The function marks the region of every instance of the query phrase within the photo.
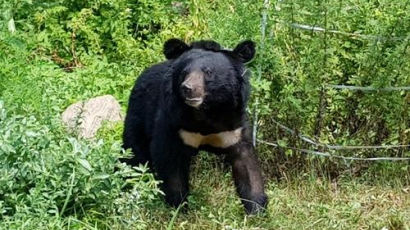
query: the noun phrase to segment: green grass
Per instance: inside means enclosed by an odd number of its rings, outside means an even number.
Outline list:
[[[191,180],[192,194],[189,198],[189,210],[185,213],[179,213],[175,221],[173,220],[174,212],[170,212],[170,209],[162,207],[151,210],[153,216],[146,221],[151,223],[151,229],[165,229],[166,223],[173,221],[174,229],[381,229],[385,227],[389,229],[408,229],[410,221],[410,188],[397,184],[393,186],[375,185],[370,185],[362,178],[347,178],[336,181],[329,181],[324,179],[299,175],[288,180],[275,181],[269,180],[267,187],[267,191],[270,201],[265,214],[258,216],[246,216],[235,192],[229,169],[221,165],[216,157],[211,157],[204,153],[196,159]]]
[[[319,178],[305,177],[301,176],[287,180],[268,182],[267,189],[270,202],[266,213],[259,216],[246,216],[234,189],[229,169],[219,163],[219,159],[203,154],[196,159],[193,169],[191,181],[192,193],[189,197],[188,211],[183,212],[167,207],[162,203],[158,203],[144,210],[145,214],[142,220],[147,224],[147,229],[380,229],[384,227],[388,229],[409,229],[410,217],[410,187],[397,184],[393,186],[377,185],[370,185],[362,178],[351,178],[338,181],[330,181]],[[123,229],[124,225],[114,225],[106,220],[111,229]],[[129,228],[140,226],[135,223],[130,223]],[[89,223],[92,227],[94,220],[91,219]]]

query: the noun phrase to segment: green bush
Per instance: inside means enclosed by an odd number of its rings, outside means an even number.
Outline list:
[[[125,111],[129,94],[136,78],[144,68],[163,60],[162,45],[167,38],[178,37],[188,42],[199,39],[214,39],[230,49],[243,39],[253,39],[257,44],[257,57],[248,65],[252,73],[252,96],[248,111],[251,118],[258,114],[258,138],[280,144],[275,148],[259,144],[258,148],[267,178],[282,176],[295,172],[299,175],[351,176],[366,175],[366,183],[381,177],[388,178],[383,183],[393,184],[397,180],[404,185],[409,183],[408,163],[353,162],[313,157],[304,154],[296,149],[329,151],[333,154],[360,157],[391,156],[410,156],[408,148],[391,149],[335,151],[310,145],[279,127],[277,121],[319,142],[342,145],[396,145],[410,143],[410,129],[409,91],[355,91],[334,89],[328,85],[339,84],[380,88],[410,85],[410,23],[409,4],[401,0],[360,1],[300,1],[271,1],[264,7],[263,1],[215,0],[172,1],[124,0],[115,1],[101,0],[82,1],[78,0],[16,1],[0,1],[0,98],[2,102],[0,110],[0,157],[2,164],[0,171],[0,229],[27,228],[108,228],[151,227],[147,224],[153,218],[143,207],[157,202],[157,183],[144,168],[135,170],[116,164],[120,155],[121,123],[113,129],[103,128],[97,141],[84,141],[68,135],[60,125],[60,114],[71,103],[105,94],[115,95]],[[348,33],[320,32],[292,27],[292,23],[314,26]],[[267,16],[266,26],[261,22],[263,13]]]
[[[253,38],[258,44],[257,58],[250,65],[253,72],[252,84],[253,90],[250,108],[251,116],[255,110],[259,116],[259,129],[258,138],[278,143],[283,147],[277,150],[278,154],[272,154],[270,148],[262,158],[289,162],[289,166],[297,168],[306,164],[294,164],[305,157],[296,150],[287,147],[310,149],[318,149],[299,138],[278,127],[275,121],[282,123],[300,133],[309,136],[319,142],[340,145],[406,145],[410,142],[409,123],[409,91],[362,91],[338,90],[328,86],[333,84],[342,85],[367,86],[377,88],[409,86],[410,80],[410,50],[409,45],[410,15],[405,12],[409,5],[401,1],[378,1],[377,3],[365,1],[276,1],[264,6],[262,2],[242,1],[209,2],[203,9],[214,7],[215,11],[203,13],[202,17],[207,19],[211,37],[232,46],[235,41],[246,38]],[[410,156],[407,148],[399,148],[388,150],[357,150],[330,152],[339,155],[365,157],[384,156]],[[326,33],[292,27],[292,23],[314,26],[333,30]],[[266,26],[263,26],[262,17],[263,13],[267,14]],[[348,35],[331,31],[338,31],[366,36]],[[266,35],[262,38],[262,26]],[[219,12],[228,12],[229,17]],[[322,151],[330,150],[318,148]]]
[[[72,137],[64,137],[64,131],[56,131],[57,127],[52,127],[40,124],[33,116],[8,115],[4,107],[4,103],[0,101],[0,156],[2,163],[0,170],[0,221],[6,224],[9,222],[24,226],[24,222],[30,221],[26,218],[41,220],[34,223],[39,228],[49,225],[50,218],[57,217],[74,216],[78,218],[89,215],[89,213],[103,213],[107,216],[127,213],[132,211],[134,214],[147,203],[149,204],[158,197],[157,183],[144,167],[139,168],[135,171],[123,165],[116,164],[117,158],[121,153],[119,141],[107,143],[102,140],[94,142],[85,142]],[[114,166],[118,166],[118,170],[114,172]]]

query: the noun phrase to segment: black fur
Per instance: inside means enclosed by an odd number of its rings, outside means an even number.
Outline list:
[[[163,181],[162,188],[166,195],[166,200],[170,205],[179,206],[185,200],[189,189],[188,182],[191,157],[197,154],[199,149],[220,154],[226,154],[233,167],[233,174],[237,190],[248,213],[253,213],[263,210],[267,203],[267,198],[264,192],[263,183],[259,166],[251,141],[251,136],[245,109],[248,100],[250,88],[244,64],[252,59],[255,51],[253,42],[249,41],[242,42],[232,51],[223,49],[219,44],[213,41],[199,41],[188,45],[178,39],[170,39],[164,45],[164,53],[168,60],[153,66],[144,71],[137,80],[130,96],[123,137],[125,150],[131,147],[134,157],[125,161],[132,165],[147,163],[152,167],[158,178]],[[242,138],[240,142],[227,148],[217,148],[210,146],[202,146],[198,149],[185,145],[179,136],[178,131],[182,129],[204,135],[237,129],[242,126]],[[206,73],[205,84],[205,90],[207,94],[201,106],[197,109],[185,104],[180,92],[180,86],[186,75],[194,69],[199,69]]]

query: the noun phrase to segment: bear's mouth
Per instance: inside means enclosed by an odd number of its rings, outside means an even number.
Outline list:
[[[203,100],[203,98],[201,97],[197,97],[193,98],[185,98],[185,102],[186,104],[195,108],[197,108],[202,104]]]

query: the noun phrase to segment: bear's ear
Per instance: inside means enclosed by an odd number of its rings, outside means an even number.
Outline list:
[[[247,41],[244,41],[239,44],[234,48],[233,53],[238,56],[243,63],[249,62],[254,57],[255,53],[255,44],[254,42],[250,40],[245,40]]]
[[[190,48],[186,43],[178,39],[173,38],[168,40],[164,43],[163,52],[167,59],[173,59],[178,57],[183,53]]]

